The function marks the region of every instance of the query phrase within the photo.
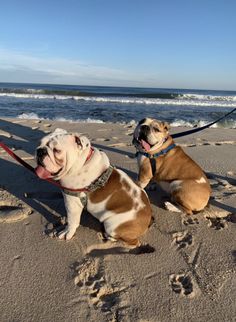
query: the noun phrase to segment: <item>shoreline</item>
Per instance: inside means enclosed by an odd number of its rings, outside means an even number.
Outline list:
[[[152,206],[154,223],[141,240],[157,249],[153,254],[133,255],[114,252],[123,244],[108,245],[99,240],[100,224],[84,210],[81,223],[74,238],[69,243],[48,237],[48,233],[65,215],[65,209],[58,189],[39,179],[21,166],[0,149],[1,184],[0,232],[1,240],[1,277],[0,300],[2,320],[6,321],[79,321],[137,321],[141,322],[208,321],[234,321],[236,317],[236,309],[234,301],[236,294],[236,250],[235,245],[236,223],[236,129],[211,128],[201,132],[174,140],[205,170],[211,184],[212,194],[210,209],[187,218],[181,214],[169,212],[162,207],[164,195],[158,187],[148,193]],[[15,153],[34,166],[34,152],[41,137],[58,127],[88,135],[93,145],[107,153],[112,164],[122,169],[135,180],[137,173],[137,166],[134,157],[135,150],[132,144],[132,134],[135,124],[101,123],[78,123],[31,120],[15,118],[0,118],[0,140],[13,148]],[[171,128],[171,134],[189,129],[186,127]],[[25,193],[32,193],[34,198],[24,198]]]

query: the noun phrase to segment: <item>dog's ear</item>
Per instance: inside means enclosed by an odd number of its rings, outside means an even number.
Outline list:
[[[167,131],[171,128],[170,127],[169,123],[165,122],[162,122],[162,124],[165,130]]]
[[[139,121],[138,125],[141,125],[146,122],[146,118],[143,118],[143,119]]]
[[[82,135],[82,136],[77,133],[75,133],[74,136],[76,144],[82,149],[84,149],[90,146],[90,142],[88,138],[87,137]]]

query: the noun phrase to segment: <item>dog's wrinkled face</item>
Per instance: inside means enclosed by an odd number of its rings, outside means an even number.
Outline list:
[[[134,132],[133,144],[135,145],[138,150],[143,150],[147,152],[152,151],[156,149],[162,145],[168,136],[169,134],[168,129],[169,131],[169,125],[168,123],[149,118],[145,118],[139,122]]]
[[[37,168],[35,169],[36,173],[39,177],[44,179],[49,178],[59,179],[63,177],[71,168],[76,161],[77,161],[84,150],[90,148],[90,141],[84,136],[80,136],[77,134],[72,134],[62,129],[56,129],[56,130],[42,139],[40,144],[36,150],[36,156]]]

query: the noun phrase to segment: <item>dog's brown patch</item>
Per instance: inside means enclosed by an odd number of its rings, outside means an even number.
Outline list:
[[[112,173],[105,186],[100,188],[93,192],[89,193],[89,198],[92,203],[97,203],[101,202],[107,198],[108,196],[113,194],[114,192],[119,191],[122,189],[122,185],[120,179],[120,175],[118,171],[114,169]]]
[[[114,192],[109,199],[107,203],[106,208],[109,211],[111,211],[118,214],[121,213],[126,212],[132,209],[133,207],[133,201],[131,197],[124,189],[121,189]]]
[[[116,228],[115,233],[115,237],[116,239],[120,239],[127,243],[128,245],[133,246],[139,246],[140,244],[138,238],[145,233],[148,228],[151,221],[151,207],[148,199],[145,193],[145,192],[142,191],[141,195],[141,199],[145,206],[140,210],[137,213],[135,220],[131,220],[124,223],[123,223]]]

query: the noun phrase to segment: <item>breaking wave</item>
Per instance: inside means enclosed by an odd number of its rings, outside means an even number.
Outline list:
[[[236,107],[236,96],[214,96],[186,94],[182,95],[178,95],[174,98],[170,99],[164,98],[157,98],[133,97],[127,96],[121,97],[113,96],[82,96],[54,95],[50,95],[35,93],[6,93],[0,92],[0,96],[4,97],[4,96],[24,99],[45,100],[71,100],[104,103],[134,104],[153,105],[166,105],[170,106],[173,105],[178,106],[182,105],[187,106],[205,106],[228,107]]]
[[[74,119],[61,117],[51,118],[46,118],[40,117],[35,113],[23,113],[18,116],[18,118],[22,119],[37,120],[49,120],[61,122],[82,123],[106,123],[105,121],[98,119],[89,118],[85,119]],[[171,127],[200,127],[210,123],[209,121],[205,120],[200,120],[187,121],[180,119],[175,119],[174,121],[170,122]],[[232,128],[236,128],[236,121],[230,119],[228,120],[223,121],[225,122],[220,122],[210,127],[212,128],[225,128],[223,127]],[[138,123],[134,120],[132,120],[128,122],[115,122],[118,123],[132,125]]]
[[[84,120],[80,119],[72,120],[74,119],[61,117],[55,117],[57,118],[52,118],[51,120],[60,122],[72,122],[89,123],[104,123],[104,121],[97,119],[88,118]],[[35,113],[23,113],[19,115],[16,117],[20,119],[39,120],[50,120],[50,119],[51,118],[46,118],[40,117]]]

